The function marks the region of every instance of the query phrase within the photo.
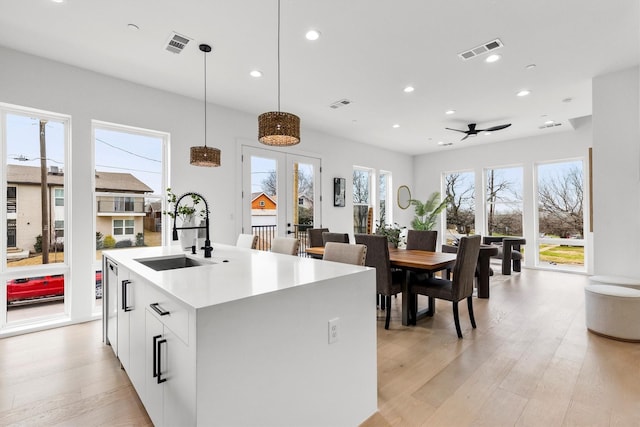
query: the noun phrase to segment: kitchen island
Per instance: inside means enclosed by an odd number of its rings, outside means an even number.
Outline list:
[[[103,251],[103,268],[105,280],[104,312],[105,342],[111,344],[155,425],[355,426],[377,411],[376,315],[374,302],[375,288],[375,269],[215,244],[212,258],[186,254],[177,246]],[[194,266],[162,270],[189,264]]]

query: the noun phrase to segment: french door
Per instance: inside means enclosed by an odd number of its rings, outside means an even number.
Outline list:
[[[243,233],[259,235],[259,248],[269,250],[271,238],[276,236],[289,237],[295,236],[301,239],[301,247],[305,247],[306,229],[321,226],[321,199],[320,180],[321,162],[318,158],[249,146],[242,146],[242,153],[242,184],[243,188],[242,215]]]

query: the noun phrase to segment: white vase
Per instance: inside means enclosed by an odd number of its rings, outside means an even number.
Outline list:
[[[199,230],[193,229],[184,229],[179,231],[179,239],[182,250],[191,250],[191,247],[198,244],[196,240],[197,232]],[[187,215],[184,219],[180,227],[192,227],[196,226],[196,221],[194,215]]]

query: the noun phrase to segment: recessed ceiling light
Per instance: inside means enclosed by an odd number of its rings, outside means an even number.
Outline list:
[[[531,92],[528,90],[525,89],[520,91],[517,94],[518,97],[523,97],[529,95]]]
[[[501,55],[497,54],[490,54],[485,60],[485,62],[490,63],[496,62],[497,61],[501,59]]]
[[[446,113],[444,114],[451,115],[453,114],[457,111],[453,110],[448,110],[444,112]]]
[[[450,142],[438,141],[438,145],[443,146],[450,146],[454,144]]]
[[[485,134],[487,136],[492,134],[492,132],[484,132],[484,136]]]
[[[399,128],[401,126],[399,124],[395,124],[391,127],[395,128]]]
[[[416,89],[412,86],[407,86],[402,90],[406,93],[410,93],[414,91]]]
[[[135,24],[134,24],[131,23],[127,25],[128,29],[133,30],[131,31],[135,31],[139,30],[139,27]]]
[[[528,71],[529,70],[536,68],[537,65],[532,63],[533,64],[529,64],[525,67]]]
[[[316,30],[309,30],[305,35],[305,37],[307,40],[314,41],[320,38],[320,32]]]
[[[546,125],[550,125],[555,123],[555,121],[553,120],[548,120],[543,123]]]
[[[65,0],[50,0],[54,3],[56,3],[60,4],[65,2]]]
[[[263,73],[261,71],[257,70],[254,70],[250,71],[250,76],[256,78],[262,77]]]

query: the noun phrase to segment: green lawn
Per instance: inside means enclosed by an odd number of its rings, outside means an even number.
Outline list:
[[[555,245],[541,244],[539,256],[541,262],[553,262],[558,264],[584,265],[584,247],[575,246]]]

